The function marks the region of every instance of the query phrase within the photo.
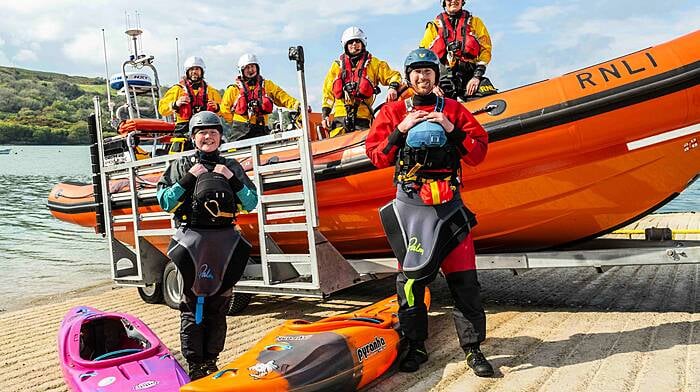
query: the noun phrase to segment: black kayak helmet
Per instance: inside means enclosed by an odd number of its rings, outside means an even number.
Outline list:
[[[410,52],[406,58],[404,64],[405,76],[406,80],[410,85],[410,79],[409,75],[412,70],[420,68],[429,68],[433,69],[436,75],[436,83],[440,76],[440,62],[436,54],[431,50],[423,48],[419,48]]]
[[[206,128],[213,128],[218,130],[221,135],[223,132],[223,127],[221,123],[220,119],[218,115],[210,111],[201,111],[192,116],[189,122],[189,130],[190,136],[194,136],[198,130]]]

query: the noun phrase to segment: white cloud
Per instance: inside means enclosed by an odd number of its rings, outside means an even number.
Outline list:
[[[35,52],[27,49],[21,49],[14,57],[13,55],[13,60],[18,63],[31,62],[36,61],[38,58]]]
[[[43,17],[33,22],[31,28],[27,32],[27,36],[34,40],[43,41],[55,41],[60,39],[64,34],[64,25],[54,16],[49,17]]]
[[[217,87],[223,87],[232,82],[238,57],[245,52],[256,52],[263,62],[263,75],[282,85],[292,93],[296,93],[296,75],[286,56],[287,46],[304,44],[307,54],[307,74],[310,98],[315,102],[330,61],[338,55],[340,32],[351,23],[363,27],[369,33],[370,49],[400,71],[405,53],[414,48],[425,22],[439,10],[438,0],[249,0],[245,2],[218,0],[195,3],[178,0],[148,2],[128,0],[122,2],[67,0],[3,0],[3,21],[0,25],[0,63],[24,66],[20,57],[36,68],[66,73],[104,76],[101,28],[106,30],[110,71],[115,73],[130,51],[124,31],[124,9],[139,9],[145,53],[155,56],[161,80],[171,84],[181,72],[176,69],[175,36],[180,38],[180,62],[187,56],[196,54],[204,57],[207,64],[207,78]],[[683,0],[667,0],[662,4],[632,0],[576,0],[558,1],[542,7],[532,7],[533,2],[492,2],[473,0],[466,5],[486,22],[494,43],[494,61],[489,68],[489,74],[499,87],[508,87],[531,82],[538,78],[551,77],[636,50],[700,28],[700,7]]]
[[[94,65],[99,65],[105,63],[102,55],[103,51],[102,42],[102,38],[98,30],[90,31],[84,30],[77,33],[62,46],[62,53],[68,58],[77,62],[83,62]]]
[[[3,51],[0,51],[0,65],[10,65],[10,67],[12,63],[11,62],[7,56]]]
[[[546,25],[549,24],[550,20],[567,12],[571,7],[559,5],[550,5],[546,6],[527,9],[516,19],[515,24],[519,31],[529,33],[534,33],[541,32]]]
[[[232,39],[223,44],[209,45],[202,47],[203,51],[215,56],[232,56],[237,57],[244,53],[253,52],[251,53],[261,54],[267,52],[267,50],[254,41],[236,39]]]

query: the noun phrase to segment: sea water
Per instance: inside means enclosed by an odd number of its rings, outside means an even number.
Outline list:
[[[9,155],[0,155],[0,260],[2,271],[0,275],[0,309],[12,309],[27,303],[30,299],[41,296],[60,293],[90,285],[110,278],[109,260],[106,240],[95,234],[93,229],[70,224],[53,218],[46,205],[48,193],[56,183],[64,181],[91,182],[90,162],[88,146],[0,146],[0,149],[13,148]],[[664,212],[700,211],[700,180],[659,211]]]
[[[110,278],[110,273],[107,243],[101,236],[95,234],[93,229],[82,227],[55,219],[47,208],[47,196],[56,183],[64,181],[90,182],[90,158],[87,146],[2,146],[0,149],[13,148],[9,155],[0,155],[0,262],[2,270],[0,277],[0,309],[11,309],[26,303],[36,297],[60,293],[94,284]]]

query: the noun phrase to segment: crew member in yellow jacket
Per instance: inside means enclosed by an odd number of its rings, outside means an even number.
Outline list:
[[[260,74],[260,66],[257,57],[253,54],[244,54],[238,61],[239,75],[234,83],[228,86],[224,94],[221,105],[221,110],[224,115],[232,117],[231,140],[238,140],[251,138],[269,134],[271,129],[267,126],[269,114],[273,111],[274,105],[287,108],[291,110],[299,110],[301,103],[271,81],[263,78]]]
[[[476,94],[486,95],[496,92],[489,80],[485,78],[486,68],[491,59],[492,45],[490,36],[484,24],[480,18],[463,9],[466,0],[440,0],[444,11],[436,17],[434,21],[428,22],[420,47],[430,49],[437,55],[445,69],[441,69],[439,82],[434,91],[437,95],[443,95],[455,99],[459,98],[465,101]]]
[[[379,92],[379,84],[388,86],[387,101],[395,101],[399,96],[398,91],[401,85],[401,74],[393,69],[385,62],[371,55],[367,50],[367,37],[361,29],[353,26],[346,29],[342,34],[341,41],[344,52],[332,64],[325,78],[323,89],[322,114],[322,126],[330,131],[329,136],[333,137],[357,130],[368,129],[373,119],[373,113],[372,106],[376,96]],[[332,122],[329,117],[332,111],[335,116]]]
[[[171,87],[160,100],[158,107],[159,113],[163,116],[169,116],[175,113],[176,123],[176,127],[175,131],[184,135],[189,132],[189,120],[195,114],[201,111],[211,111],[223,116],[226,121],[232,121],[226,117],[227,114],[220,111],[221,96],[217,89],[206,83],[204,79],[204,75],[206,68],[204,61],[199,57],[193,56],[186,59],[184,63],[184,75],[180,82]]]

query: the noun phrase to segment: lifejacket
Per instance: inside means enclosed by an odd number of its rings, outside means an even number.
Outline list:
[[[338,60],[341,70],[338,76],[333,82],[332,91],[335,98],[340,100],[345,98],[346,96],[351,99],[367,99],[372,97],[375,93],[375,87],[367,77],[367,68],[372,58],[371,54],[365,51],[361,58],[357,61],[357,67],[353,69],[351,58],[346,54],[341,54]]]
[[[233,106],[233,111],[239,115],[248,116],[254,115],[258,116],[272,113],[274,104],[271,99],[266,93],[264,86],[264,80],[259,74],[252,89],[250,89],[248,85],[240,76],[237,78],[235,83],[239,89],[239,95]]]
[[[195,94],[192,84],[189,80],[183,79],[179,83],[179,85],[188,95],[190,99],[190,103],[180,106],[178,113],[183,120],[188,121],[192,115],[204,110],[206,111],[208,99],[207,92],[208,86],[204,80],[201,81],[201,85]]]
[[[217,153],[207,154],[197,151],[194,155],[188,158],[189,165],[182,166],[185,173],[193,164],[200,163],[209,171],[198,176],[193,191],[187,191],[183,200],[173,213],[177,226],[184,225],[195,227],[219,227],[231,225],[234,219],[240,202],[225,177],[212,171],[217,164],[226,165],[226,160]]]
[[[436,17],[440,22],[437,27],[439,38],[434,41],[430,48],[441,60],[447,56],[450,66],[455,61],[471,62],[479,56],[481,49],[479,42],[473,34],[470,23],[471,19],[470,13],[463,10],[461,14],[457,19],[457,26],[453,26],[447,13],[443,12]]]
[[[192,194],[192,210],[191,223],[193,227],[220,227],[232,224],[235,216],[236,208],[236,197],[226,177],[221,174],[210,171],[200,174],[197,178],[194,190]]]
[[[402,184],[411,183],[419,185],[434,180],[447,180],[454,185],[459,184],[460,154],[456,147],[447,140],[444,130],[439,131],[442,127],[436,128],[428,127],[427,124],[419,123],[408,132],[404,146],[399,151],[395,173],[395,181]],[[444,98],[438,96],[434,111],[441,112],[444,107]],[[414,110],[412,97],[405,100],[407,114]]]

